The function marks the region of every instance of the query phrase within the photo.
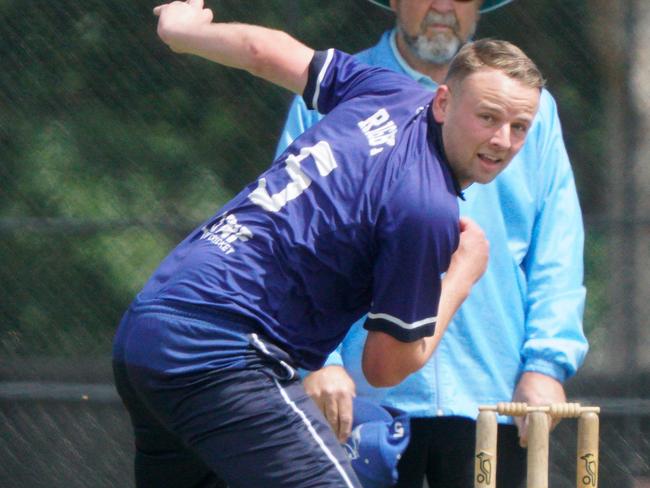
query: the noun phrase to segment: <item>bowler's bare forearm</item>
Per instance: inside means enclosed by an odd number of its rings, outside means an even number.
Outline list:
[[[174,2],[156,7],[153,12],[159,16],[158,35],[175,52],[193,54],[223,65],[241,69],[299,94],[303,92],[307,82],[308,70],[314,51],[284,32],[259,26],[237,23],[213,23],[210,9],[204,9],[195,3]]]
[[[433,336],[421,338],[413,342],[401,342],[385,333],[373,331],[369,332],[364,349],[362,364],[364,373],[369,383],[376,387],[386,387],[393,386],[404,380],[407,376],[423,367],[429,359],[437,347],[453,316],[467,297],[474,282],[464,281],[448,274],[443,281],[435,331]]]

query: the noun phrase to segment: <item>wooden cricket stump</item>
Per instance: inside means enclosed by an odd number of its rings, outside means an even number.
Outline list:
[[[549,434],[549,424],[553,418],[578,418],[576,487],[581,488],[598,488],[599,425],[600,407],[582,406],[578,403],[563,403],[540,406],[529,406],[525,403],[503,402],[495,405],[479,406],[476,435],[474,488],[496,488],[496,483],[498,414],[510,416],[528,416],[527,488],[548,488]]]

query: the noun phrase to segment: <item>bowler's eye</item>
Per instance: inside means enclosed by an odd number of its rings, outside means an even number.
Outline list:
[[[494,119],[493,115],[485,113],[483,114],[479,114],[479,118],[484,121],[488,123],[490,123],[494,121]]]
[[[514,123],[516,124],[512,124],[512,128],[517,132],[521,134],[525,134],[528,130],[528,126],[529,127],[527,124],[519,123]]]

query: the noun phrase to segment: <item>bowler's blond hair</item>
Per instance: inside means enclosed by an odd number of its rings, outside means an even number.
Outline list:
[[[454,84],[462,81],[468,76],[485,68],[491,68],[501,71],[511,78],[519,81],[527,86],[541,90],[545,85],[545,81],[540,71],[533,61],[520,49],[508,41],[489,39],[481,39],[464,45],[451,62],[444,84]]]

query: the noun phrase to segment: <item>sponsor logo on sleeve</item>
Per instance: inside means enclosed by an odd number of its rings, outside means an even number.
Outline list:
[[[253,237],[253,233],[246,227],[238,223],[236,216],[231,214],[226,214],[215,224],[203,227],[200,239],[209,241],[226,254],[230,254],[235,252],[234,244],[238,241],[244,242]]]

